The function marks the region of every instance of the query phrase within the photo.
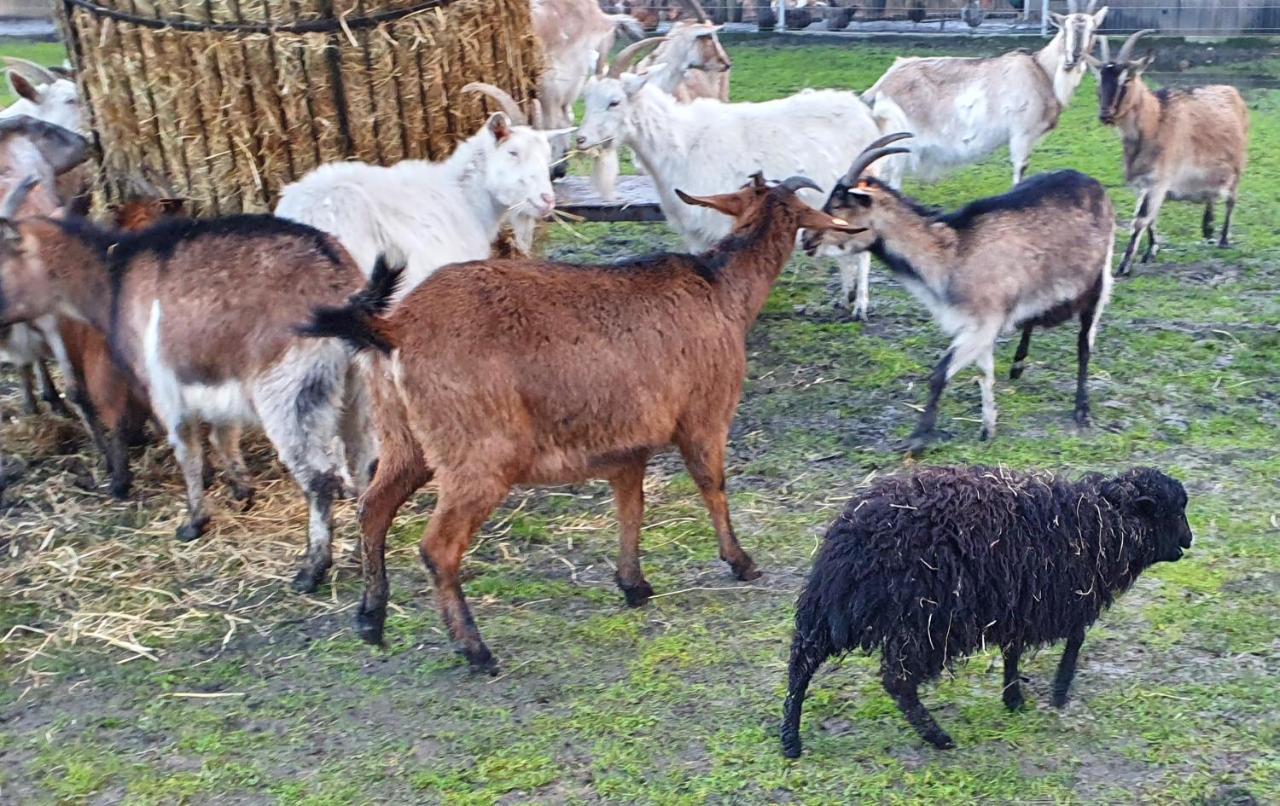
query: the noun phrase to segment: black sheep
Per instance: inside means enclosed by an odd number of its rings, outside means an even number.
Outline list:
[[[825,659],[857,649],[882,652],[881,670],[884,687],[922,737],[941,749],[955,746],[919,701],[918,686],[987,644],[1004,649],[1004,704],[1013,711],[1023,706],[1017,662],[1023,649],[1068,639],[1053,686],[1053,705],[1064,706],[1086,628],[1152,563],[1178,560],[1193,538],[1185,516],[1186,494],[1180,482],[1152,468],[1135,468],[1111,479],[1092,473],[1075,482],[1046,473],[1020,473],[988,468],[935,468],[883,479],[853,499],[829,530],[797,607],[781,736],[784,754],[792,758],[800,756],[799,721],[809,680]]]

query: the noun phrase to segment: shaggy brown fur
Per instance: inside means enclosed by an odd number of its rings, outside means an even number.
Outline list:
[[[363,347],[386,347],[389,355],[378,358],[373,381],[381,448],[376,475],[360,506],[366,588],[356,621],[361,637],[373,643],[382,639],[388,593],[383,556],[386,533],[399,506],[434,475],[439,484],[439,503],[421,542],[421,554],[433,576],[443,617],[457,646],[475,668],[492,669],[493,660],[473,622],[461,590],[458,568],[473,536],[515,484],[550,485],[606,478],[614,489],[622,538],[616,580],[631,605],[641,605],[653,594],[638,562],[644,475],[648,458],[672,444],[678,447],[712,517],[722,556],[742,581],[761,575],[732,530],[724,485],[724,447],[745,374],[745,336],[792,251],[798,229],[844,226],[798,200],[793,188],[813,184],[797,178],[769,190],[761,181],[734,194],[685,200],[710,207],[737,219],[734,233],[702,256],[664,254],[608,266],[578,266],[531,261],[489,260],[442,268],[383,318],[365,319],[357,307],[318,312],[311,333],[342,336]]]

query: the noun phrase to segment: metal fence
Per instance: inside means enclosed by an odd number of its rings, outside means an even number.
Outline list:
[[[701,0],[700,6],[712,21],[731,24],[730,30],[760,30],[816,33],[993,34],[1043,34],[1050,30],[1045,20],[1046,12],[1067,13],[1069,5],[1061,0],[832,0],[732,0]],[[1267,35],[1280,33],[1280,4],[1275,0],[1216,2],[1209,0],[1176,0],[1158,4],[1148,0],[1099,0],[1098,5],[1110,7],[1102,31],[1114,33],[1152,27],[1162,33],[1189,36]],[[692,17],[697,0],[600,0],[606,11],[632,14],[651,30],[679,18]],[[1088,0],[1079,0],[1082,8]]]

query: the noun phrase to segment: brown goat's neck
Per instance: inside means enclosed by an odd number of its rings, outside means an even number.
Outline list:
[[[794,250],[798,228],[794,214],[775,207],[763,209],[761,218],[751,227],[737,230],[700,258],[717,276],[715,283],[723,312],[742,325],[744,330],[749,329],[763,308],[772,289]]]
[[[1156,136],[1160,126],[1161,114],[1161,105],[1159,100],[1141,79],[1135,79],[1128,90],[1130,97],[1129,102],[1117,118],[1116,124],[1122,134],[1125,152],[1127,173],[1132,177],[1132,171],[1136,158]]]
[[[916,210],[906,200],[886,192],[883,199],[878,199],[876,211],[873,215],[872,227],[878,237],[878,247],[876,251],[900,280],[914,280],[938,294],[946,282],[951,266],[955,264],[956,233],[949,225],[926,217]]]
[[[110,273],[98,248],[52,220],[38,219],[32,222],[39,245],[40,260],[60,302],[61,310],[54,312],[87,322],[103,332],[108,332],[110,328],[113,292]]]

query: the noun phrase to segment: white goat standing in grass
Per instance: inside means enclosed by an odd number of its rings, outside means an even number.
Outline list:
[[[915,138],[905,171],[926,180],[936,179],[953,167],[974,163],[1007,144],[1010,149],[1013,184],[1018,184],[1026,171],[1032,149],[1057,125],[1061,112],[1071,100],[1085,75],[1087,57],[1093,46],[1095,34],[1109,10],[1105,6],[1095,11],[1092,0],[1085,12],[1078,12],[1075,0],[1069,0],[1070,15],[1050,15],[1059,33],[1038,52],[1020,50],[989,58],[936,57],[924,58],[900,58],[862,97],[876,109],[887,99],[894,101],[906,117],[904,129],[914,132]]]
[[[706,250],[730,233],[731,221],[716,212],[682,203],[675,189],[698,195],[712,195],[740,188],[758,171],[769,177],[808,176],[821,186],[821,191],[800,191],[804,200],[820,205],[855,156],[887,129],[902,126],[901,116],[886,103],[880,112],[889,118],[881,121],[852,91],[808,90],[789,97],[762,103],[725,103],[705,98],[682,105],[655,84],[659,77],[670,82],[667,69],[640,75],[624,72],[616,61],[607,75],[590,81],[585,95],[586,111],[576,139],[579,149],[599,149],[603,156],[597,164],[596,188],[607,198],[616,175],[616,148],[630,146],[644,170],[654,180],[663,214],[693,252]],[[855,299],[854,317],[864,318],[869,304],[867,285],[870,256],[839,254],[842,302]],[[884,162],[881,177],[895,186],[898,157]]]
[[[464,89],[490,94],[507,110],[492,115],[486,124],[442,163],[408,159],[387,167],[358,162],[338,162],[322,166],[284,188],[274,214],[310,225],[335,236],[350,253],[363,273],[369,275],[379,255],[406,267],[397,295],[400,299],[438,268],[450,263],[488,258],[503,221],[511,222],[521,249],[528,252],[535,222],[553,211],[555,202],[549,171],[551,156],[549,139],[563,133],[531,129],[513,98],[490,85],[470,84]]]

